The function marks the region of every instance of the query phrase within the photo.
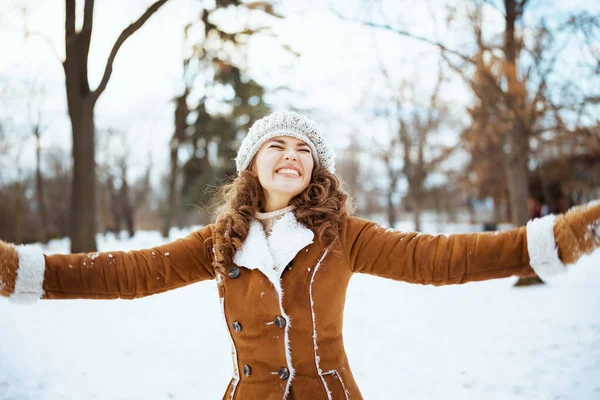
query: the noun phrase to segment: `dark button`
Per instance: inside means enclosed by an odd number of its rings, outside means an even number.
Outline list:
[[[289,378],[289,370],[285,367],[281,367],[278,372],[280,379],[285,380]]]
[[[237,267],[233,267],[228,270],[228,275],[232,278],[236,278],[240,275],[240,271]]]
[[[243,370],[244,375],[246,376],[250,376],[251,374],[251,367],[248,365],[244,365]]]
[[[290,261],[286,266],[286,268],[291,268],[293,264],[293,261]]]
[[[242,326],[241,325],[238,321],[234,321],[232,324],[233,329],[237,332],[240,332],[242,330]]]
[[[285,327],[286,323],[286,319],[280,316],[276,316],[278,317],[275,317],[274,322],[277,327],[281,328]]]

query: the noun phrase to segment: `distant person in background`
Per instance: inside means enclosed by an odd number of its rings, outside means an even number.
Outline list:
[[[513,276],[546,276],[566,271],[564,267],[600,246],[600,201],[575,208],[564,214],[535,219],[523,227],[501,232],[434,235],[395,231],[368,220],[352,216],[335,172],[333,150],[315,123],[293,112],[276,112],[253,124],[238,151],[236,160],[238,175],[223,191],[223,207],[215,222],[171,243],[144,250],[98,252],[86,254],[46,255],[37,247],[17,246],[0,241],[0,294],[16,301],[34,301],[38,299],[134,299],[176,289],[203,280],[215,279],[232,344],[233,375],[222,399],[232,400],[258,400],[271,399],[320,400],[363,399],[348,363],[342,337],[345,296],[349,280],[356,272],[418,284],[445,285]],[[182,304],[181,307],[198,307],[198,317],[202,318],[202,304]]]
[[[548,215],[551,213],[551,209],[548,203],[546,202],[544,202],[541,208],[541,217],[543,217]]]

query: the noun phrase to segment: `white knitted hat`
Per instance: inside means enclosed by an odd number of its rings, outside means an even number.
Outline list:
[[[334,156],[333,151],[317,127],[315,122],[294,112],[286,111],[277,111],[255,122],[251,127],[247,135],[243,140],[238,151],[236,159],[236,164],[238,173],[248,168],[253,158],[264,143],[271,138],[279,136],[289,136],[303,141],[308,144],[311,149],[316,166],[323,166],[328,169],[331,173],[335,173]]]

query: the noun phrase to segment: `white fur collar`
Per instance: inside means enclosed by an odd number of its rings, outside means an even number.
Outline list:
[[[285,267],[296,255],[300,250],[313,242],[314,233],[296,220],[293,211],[289,211],[275,222],[269,235],[265,234],[262,224],[256,220],[251,221],[248,235],[241,248],[236,251],[233,260],[235,264],[250,269],[257,269],[262,272],[278,287],[281,273]]]
[[[292,363],[289,330],[292,324],[290,317],[283,308],[283,291],[281,283],[281,275],[286,266],[296,255],[300,250],[313,242],[314,234],[311,230],[298,222],[293,211],[288,211],[273,224],[270,234],[266,235],[262,224],[256,220],[251,221],[247,237],[242,246],[235,254],[233,260],[236,265],[245,267],[249,269],[258,269],[266,276],[273,285],[278,295],[281,314],[287,322],[285,328],[285,338],[286,360],[290,375],[287,382],[284,396],[284,400],[289,393],[291,384],[295,374],[295,370]]]

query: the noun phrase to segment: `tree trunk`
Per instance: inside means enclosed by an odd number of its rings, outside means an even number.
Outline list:
[[[502,214],[503,212],[504,202],[500,195],[496,195],[498,196],[494,196],[493,215],[494,222],[499,223],[503,218]]]
[[[512,119],[512,129],[508,134],[505,142],[508,146],[508,151],[505,151],[505,157],[513,224],[520,226],[526,224],[530,217],[527,205],[529,196],[528,175],[528,157],[529,153],[528,132],[521,114],[525,110],[526,96],[525,89],[518,79],[517,70],[518,47],[515,30],[516,21],[522,18],[524,3],[519,3],[515,0],[505,0],[506,24],[504,35],[504,47],[505,59],[504,72],[507,79],[509,106],[509,115]],[[525,286],[544,283],[540,278],[520,278],[514,286]]]
[[[420,194],[413,194],[412,197],[413,218],[414,220],[414,229],[417,233],[421,231],[421,203]]]
[[[42,243],[48,243],[48,221],[44,198],[44,187],[41,170],[41,155],[40,132],[39,126],[34,127],[34,132],[36,139],[36,196],[38,208],[39,222],[39,227],[38,240]]]
[[[393,229],[396,223],[396,211],[395,206],[393,200],[393,194],[395,193],[397,184],[396,185],[396,180],[393,173],[389,173],[388,177],[390,180],[390,184],[389,184],[386,198],[387,204],[388,223],[389,227]]]
[[[171,150],[170,157],[170,171],[168,185],[168,195],[164,218],[162,233],[163,238],[168,238],[170,229],[172,225],[173,221],[177,214],[177,177],[179,169],[178,162],[178,150],[181,143],[185,141],[186,137],[187,122],[187,118],[189,111],[187,104],[187,97],[190,89],[186,88],[183,94],[176,98],[176,104],[174,120],[175,120],[175,127],[174,134],[170,143]],[[181,224],[180,220],[177,225]]]
[[[121,179],[122,183],[119,195],[120,201],[120,205],[123,219],[130,238],[134,236],[135,232],[134,219],[134,208],[131,202],[129,190],[129,186],[127,180],[127,176],[126,169],[127,168],[123,167]]]
[[[390,228],[394,228],[394,227],[396,223],[396,215],[391,192],[388,192],[386,198],[387,196],[387,208],[388,220],[388,224]]]
[[[162,235],[165,239],[169,237],[169,233],[176,210],[176,186],[178,167],[178,144],[171,144],[170,163],[170,169],[168,185],[168,192],[167,203],[165,209],[164,222],[163,224]],[[173,143],[176,140],[172,140]]]
[[[20,181],[16,181],[14,185],[15,207],[15,244],[23,244],[23,212],[22,189],[22,185]]]
[[[75,0],[66,0],[65,29],[65,60],[63,64],[65,74],[67,101],[72,130],[72,150],[73,168],[70,227],[71,253],[96,251],[96,243],[95,239],[96,229],[96,191],[95,176],[94,109],[96,98],[90,91],[88,80],[87,64],[92,31],[93,11],[93,0],[86,0],[84,10],[84,22],[81,32],[76,32],[75,12]]]
[[[517,65],[518,51],[515,29],[516,22],[521,16],[522,10],[518,9],[517,0],[505,0],[506,18],[506,25],[504,35],[504,44],[505,62],[504,71],[507,81],[508,91],[507,96],[510,100],[508,104],[511,130],[507,135],[505,142],[506,147],[505,154],[506,168],[512,213],[512,223],[518,226],[525,224],[529,219],[527,203],[529,197],[528,178],[528,155],[529,151],[528,132],[524,125],[521,114],[526,101],[524,90],[517,75]]]
[[[115,186],[113,177],[109,176],[107,180],[107,185],[109,201],[109,205],[108,209],[110,217],[109,231],[113,233],[115,236],[119,237],[121,229],[121,210],[119,197]]]
[[[72,152],[73,164],[71,228],[70,234],[71,240],[71,253],[96,251],[96,191],[95,174],[94,105],[95,101],[89,97],[80,96],[79,104],[74,110],[70,109],[73,137],[73,148]]]
[[[515,131],[510,133],[508,138],[510,151],[506,155],[506,171],[508,180],[509,192],[512,214],[512,223],[517,226],[525,225],[530,218],[527,204],[529,196],[528,177],[529,173],[528,168],[528,145],[526,133],[521,133],[519,128],[515,127]]]
[[[76,0],[65,0],[65,60],[63,64],[65,74],[68,109],[72,127],[73,147],[72,211],[70,224],[71,252],[87,252],[96,251],[96,193],[95,176],[94,109],[97,100],[106,88],[112,73],[114,60],[123,43],[133,34],[161,7],[169,0],[158,0],[151,4],[141,16],[121,32],[110,52],[100,83],[95,91],[90,90],[88,78],[88,59],[94,20],[94,0],[84,0],[81,30],[77,31],[76,14]]]

